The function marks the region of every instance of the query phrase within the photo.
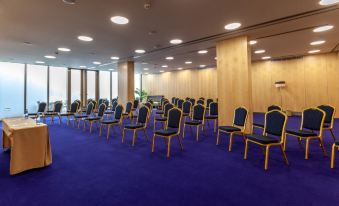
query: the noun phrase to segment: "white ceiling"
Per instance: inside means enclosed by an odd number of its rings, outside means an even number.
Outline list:
[[[111,64],[110,56],[119,56],[121,60],[132,59],[136,61],[137,71],[141,72],[144,67],[150,68],[150,73],[179,68],[197,68],[200,64],[215,66],[215,45],[218,40],[229,38],[240,35],[248,35],[250,39],[258,39],[258,44],[253,46],[253,49],[265,49],[268,56],[277,57],[300,55],[306,54],[308,50],[315,48],[319,49],[323,52],[331,52],[339,42],[339,10],[338,5],[330,6],[322,6],[318,4],[318,0],[285,0],[281,1],[263,0],[239,0],[235,1],[227,0],[152,0],[151,10],[144,9],[144,0],[77,0],[75,5],[68,5],[59,0],[0,0],[0,61],[6,61],[26,63],[33,63],[38,60],[43,61],[52,66],[64,66],[78,68],[81,64],[89,67],[96,66],[91,63],[97,61],[110,65],[95,68],[100,69],[116,68],[116,63]],[[125,16],[131,21],[126,25],[116,25],[111,22],[109,18],[116,15]],[[335,26],[332,30],[322,33],[313,33],[312,28],[330,23]],[[59,52],[56,59],[51,60],[45,59],[44,55],[56,53],[58,47],[67,47],[73,51],[66,53]],[[225,24],[232,22],[241,22],[242,26],[238,31],[228,32],[224,29]],[[94,38],[93,42],[81,42],[76,37],[80,35],[88,35]],[[169,40],[177,37],[184,41],[183,45],[174,46],[170,45]],[[323,39],[327,42],[320,46],[309,46],[310,41]],[[138,48],[146,49],[147,53],[136,58],[134,51]],[[208,55],[200,55],[195,52],[201,49],[209,49]],[[252,60],[259,60],[263,55],[252,54]],[[165,60],[165,56],[172,56],[176,59],[171,61]],[[194,63],[188,66],[183,63],[188,59]],[[167,64],[169,68],[161,68],[162,64]],[[155,34],[149,35],[153,30]],[[31,45],[24,44],[29,41]],[[140,64],[144,62],[149,64]]]

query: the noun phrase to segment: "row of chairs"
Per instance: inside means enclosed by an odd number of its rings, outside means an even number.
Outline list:
[[[253,143],[258,145],[265,149],[265,170],[269,169],[268,168],[269,148],[273,146],[279,146],[282,152],[286,164],[288,165],[287,157],[285,152],[287,143],[287,135],[289,136],[296,137],[300,145],[302,145],[302,140],[306,140],[305,157],[306,161],[309,156],[309,144],[310,140],[314,139],[318,140],[320,146],[325,157],[326,155],[326,151],[323,142],[323,130],[330,130],[334,141],[332,149],[331,168],[334,168],[334,153],[335,149],[338,149],[338,141],[336,141],[333,130],[335,111],[334,107],[327,105],[322,105],[316,108],[311,108],[305,109],[302,113],[302,119],[300,127],[298,130],[286,129],[287,116],[279,106],[273,106],[269,107],[267,112],[265,115],[265,120],[264,124],[254,123],[252,127],[262,128],[263,132],[261,135],[252,133],[246,135],[246,123],[248,116],[248,111],[245,107],[240,107],[235,110],[234,115],[233,124],[230,126],[219,126],[216,144],[218,145],[220,140],[220,134],[225,133],[229,134],[229,151],[232,151],[233,136],[237,134],[243,137],[245,144],[245,148],[244,159],[247,159],[248,149],[248,144]]]

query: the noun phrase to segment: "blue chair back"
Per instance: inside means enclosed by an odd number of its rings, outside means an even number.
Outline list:
[[[142,106],[139,110],[137,122],[143,124],[147,123],[148,116],[149,114],[149,110],[146,106]]]
[[[192,104],[190,101],[186,101],[184,102],[182,107],[183,113],[188,114],[189,114],[191,110]]]
[[[209,114],[215,116],[219,115],[218,114],[218,103],[214,102],[211,102],[209,105]]]
[[[234,125],[243,127],[243,125],[244,127],[247,119],[248,112],[247,109],[243,107],[238,107],[240,108],[235,109],[234,121]]]
[[[325,112],[317,108],[310,108],[305,110],[304,110],[302,114],[302,128],[311,130],[316,131],[320,131],[322,128],[325,118]]]
[[[114,119],[119,120],[121,119],[123,110],[123,106],[121,105],[117,105],[115,109],[114,118]]]
[[[280,106],[274,105],[272,105],[268,107],[267,110],[268,112],[271,111],[275,110],[282,111],[282,108]]]
[[[102,117],[104,114],[106,109],[106,105],[103,103],[102,102],[99,106],[98,113],[98,117]]]
[[[205,112],[205,107],[203,105],[199,104],[198,104],[194,106],[193,109],[193,120],[203,121],[204,120]]]
[[[335,108],[329,105],[322,105],[317,107],[322,110],[326,113],[326,114],[324,122],[327,124],[332,124],[332,122],[334,119]]]
[[[264,133],[265,133],[276,136],[282,136],[285,130],[287,118],[286,114],[278,110],[273,110],[271,111],[266,113],[265,116],[265,122]]]
[[[169,110],[168,115],[167,124],[167,128],[178,129],[180,133],[181,118],[182,116],[182,111],[180,109],[176,108],[173,108]]]

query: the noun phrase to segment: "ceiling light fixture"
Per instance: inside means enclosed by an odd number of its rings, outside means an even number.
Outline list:
[[[109,69],[109,71],[114,71],[114,69]]]
[[[55,59],[57,57],[50,55],[46,55],[43,57],[50,59]]]
[[[205,54],[209,52],[206,50],[201,50],[197,52],[199,53],[197,54]]]
[[[182,70],[184,68],[180,67],[178,68],[176,69],[178,70]]]
[[[185,64],[192,64],[192,62],[190,61],[186,61]]]
[[[173,60],[175,58],[170,56],[168,57],[164,58],[167,60]]]
[[[112,56],[111,59],[114,60],[119,60],[120,58],[116,56]]]
[[[149,69],[150,68],[145,68],[142,70],[148,71]]]
[[[42,61],[35,61],[36,64],[44,64],[46,62]]]
[[[310,43],[310,45],[315,46],[313,45],[318,45],[323,44],[327,41],[324,40],[318,40],[320,41],[315,41]]]
[[[102,62],[94,61],[93,64],[98,65],[102,64],[100,63]]]
[[[81,68],[86,68],[86,66],[78,66]]]
[[[137,49],[136,48],[135,53],[141,54],[145,53],[145,50],[141,49]]]
[[[160,67],[166,68],[169,66],[167,65],[163,65]]]
[[[93,38],[88,36],[78,36],[78,39],[82,41],[88,42],[93,41]]]
[[[261,54],[267,52],[264,50],[257,50],[256,49],[255,54]]]
[[[169,41],[171,42],[169,43],[174,44],[181,44],[183,41],[180,39],[173,39]]]
[[[232,23],[225,25],[224,29],[225,28],[227,30],[233,30],[237,29],[241,27],[241,23],[235,22],[236,23]]]
[[[66,4],[74,5],[76,0],[64,0],[62,1]]]
[[[206,65],[201,65],[198,67],[202,68],[206,67]]]
[[[70,52],[71,50],[72,49],[61,47],[57,49],[59,50],[58,51],[66,52]]]
[[[129,19],[125,18],[127,17],[119,16],[113,16],[112,18],[111,16],[111,21],[116,24],[122,25],[127,24],[129,23]]]
[[[271,57],[269,56],[265,56],[261,58],[264,60],[271,59]]]
[[[312,54],[320,52],[320,50],[311,50],[307,52],[310,54]]]
[[[313,28],[313,32],[317,33],[320,32],[324,32],[332,29],[335,27],[332,25],[324,25],[326,26],[321,26],[314,29]]]
[[[163,73],[164,71],[165,70],[160,70],[160,73]]]
[[[326,6],[335,4],[339,3],[339,0],[323,0],[319,1],[319,4],[323,6]]]
[[[252,40],[248,42],[250,43],[248,44],[253,45],[257,44],[257,41],[256,40]]]

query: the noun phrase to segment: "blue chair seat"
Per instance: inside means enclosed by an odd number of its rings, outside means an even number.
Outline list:
[[[254,134],[250,135],[246,135],[246,138],[253,141],[263,144],[278,143],[279,143],[279,140],[275,138],[269,136],[265,136],[257,134]]]
[[[105,119],[107,120],[102,120],[101,123],[104,124],[114,124],[119,123],[119,120],[115,120]]]
[[[214,119],[218,119],[218,115],[209,115],[204,117],[206,118],[204,119],[210,119],[208,120]]]
[[[73,118],[86,118],[89,116],[85,114],[77,114],[73,116],[75,117]]]
[[[189,120],[185,122],[185,124],[190,125],[194,125],[195,126],[200,125],[203,123],[201,121],[195,120]]]
[[[111,111],[105,111],[105,114],[113,114],[115,112],[113,111],[109,110]]]
[[[289,134],[290,134],[301,137],[308,137],[317,136],[317,134],[316,133],[304,130],[286,130],[286,133]]]
[[[159,130],[155,131],[156,136],[157,135],[164,136],[169,136],[173,135],[177,133],[177,131],[171,130],[166,130],[162,129],[164,130]]]
[[[75,114],[76,113],[68,112],[66,113],[61,113],[60,116],[71,116]]]
[[[50,115],[57,115],[59,113],[55,112],[48,112],[44,114],[47,116]]]
[[[102,118],[97,116],[91,116],[93,117],[88,117],[84,120],[90,121],[94,121],[99,120]]]
[[[144,124],[138,123],[136,124],[126,124],[124,127],[127,129],[136,129],[144,127]]]
[[[331,125],[328,123],[324,123],[323,128],[330,128]]]
[[[161,118],[156,118],[156,121],[158,121],[162,122],[167,121],[167,118],[165,117],[159,117]]]
[[[260,128],[264,128],[264,124],[262,123],[253,123],[253,126],[260,127]]]
[[[219,129],[223,131],[231,133],[232,132],[242,131],[240,130],[242,129],[232,126],[220,126]]]

